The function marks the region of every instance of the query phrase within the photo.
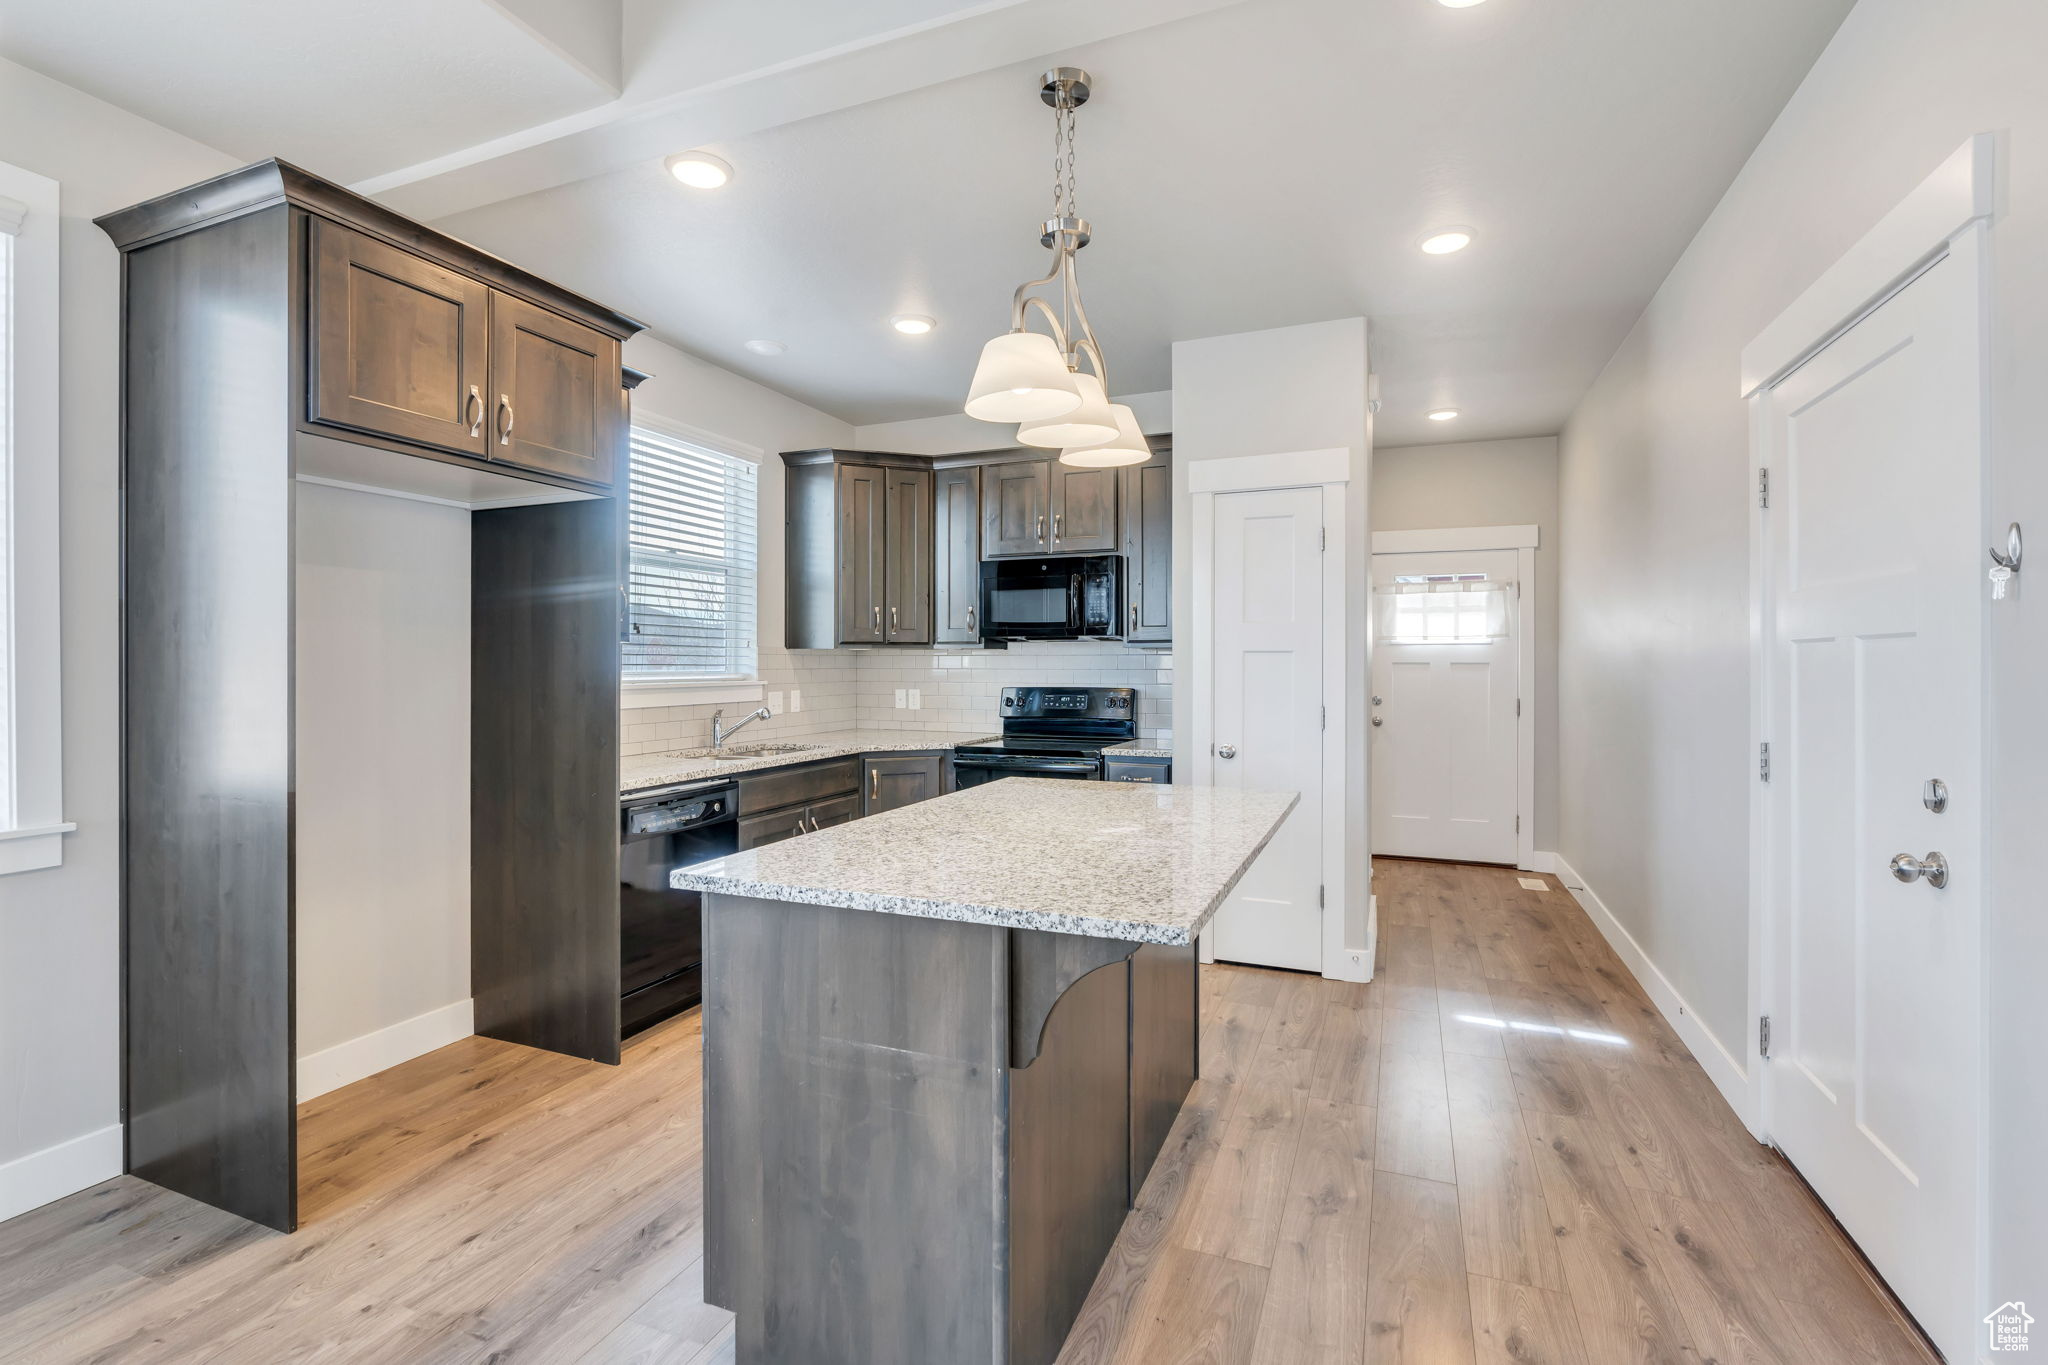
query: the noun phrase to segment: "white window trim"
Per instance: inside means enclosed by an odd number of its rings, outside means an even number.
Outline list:
[[[756,671],[753,675],[724,678],[680,678],[659,676],[621,679],[621,708],[628,710],[755,701],[765,698],[765,684],[759,677],[760,641],[758,615],[760,608],[759,579],[757,562],[756,597],[757,627],[755,650]],[[689,424],[636,408],[629,421],[633,424],[759,467],[766,459],[764,450]],[[756,517],[761,514],[757,491]],[[757,527],[757,557],[761,538]]]
[[[58,182],[0,162],[0,232],[12,257],[11,270],[0,276],[0,385],[8,386],[0,429],[0,639],[0,669],[7,672],[0,713],[0,875],[61,865],[64,836],[76,827],[62,818],[58,406],[58,286],[60,206]]]

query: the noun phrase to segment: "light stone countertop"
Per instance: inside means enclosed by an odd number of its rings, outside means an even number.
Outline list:
[[[623,757],[620,764],[620,786],[622,795],[684,783],[728,777],[833,758],[868,753],[945,750],[961,744],[993,741],[997,737],[985,731],[925,732],[890,730],[850,730],[803,736],[784,741],[755,739],[752,735],[741,736],[729,747],[743,752],[756,743],[785,743],[809,746],[801,751],[761,755],[736,759],[712,759],[703,747]]]
[[[1106,757],[1173,758],[1173,750],[1170,745],[1162,746],[1159,741],[1140,738],[1105,746],[1102,751]]]
[[[670,884],[679,889],[1169,945],[1191,944],[1299,799],[1292,792],[1246,792],[1214,787],[1128,785],[1019,777],[983,784],[860,820],[676,870]]]

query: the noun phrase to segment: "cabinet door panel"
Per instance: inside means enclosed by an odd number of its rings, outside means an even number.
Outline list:
[[[622,411],[617,399],[620,354],[617,340],[508,294],[495,291],[491,303],[491,390],[490,459],[597,484],[611,484],[623,434]]]
[[[318,217],[310,219],[311,246],[309,419],[470,455],[485,455],[490,289],[480,282]]]
[[[941,643],[972,643],[979,640],[978,611],[980,544],[980,469],[972,467],[939,470],[935,475],[934,550],[934,641]]]
[[[887,501],[885,513],[886,564],[885,591],[887,639],[892,643],[927,643],[931,642],[933,550],[932,513],[932,473],[928,470],[888,469],[885,474]]]
[[[865,780],[863,791],[865,814],[872,815],[928,799],[943,793],[944,757],[937,754],[869,757],[864,760]]]
[[[849,823],[861,816],[860,796],[855,794],[810,804],[808,808],[808,826],[812,831]]]
[[[885,602],[887,573],[886,492],[883,469],[842,464],[837,470],[837,567],[839,638],[842,643],[882,642],[886,640]]]
[[[795,837],[806,831],[808,808],[800,806],[742,818],[737,823],[737,848],[742,851]]]
[[[1151,462],[1123,469],[1124,552],[1128,559],[1125,637],[1131,641],[1158,642],[1171,640],[1172,564],[1172,478],[1170,461],[1157,455]]]
[[[1049,474],[1047,461],[1027,461],[990,465],[983,470],[983,491],[984,553],[989,556],[1042,553],[1050,547],[1050,522],[1048,502]]]
[[[1115,469],[1089,469],[1062,465],[1055,461],[1048,464],[1052,521],[1052,551],[1061,553],[1110,552],[1117,550],[1120,531],[1116,515],[1119,472]]]

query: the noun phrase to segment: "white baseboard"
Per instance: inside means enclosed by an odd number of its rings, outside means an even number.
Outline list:
[[[1376,948],[1377,926],[1377,909],[1376,896],[1369,896],[1366,931],[1364,944],[1357,948],[1346,947],[1336,965],[1326,964],[1321,976],[1330,980],[1364,983],[1372,979]]]
[[[1754,1131],[1751,1110],[1751,1091],[1746,1069],[1691,1008],[1669,980],[1579,874],[1561,856],[1553,854],[1555,873],[1639,982],[1665,1020],[1697,1060],[1739,1118]]]
[[[122,1125],[113,1124],[0,1165],[0,1222],[120,1175],[125,1164]]]
[[[306,1101],[474,1034],[473,1000],[465,999],[298,1059],[297,1069],[297,1100]]]
[[[1559,855],[1554,852],[1544,851],[1533,851],[1528,859],[1518,864],[1520,870],[1556,875],[1561,865]]]

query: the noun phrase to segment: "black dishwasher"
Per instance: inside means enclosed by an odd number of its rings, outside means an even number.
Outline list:
[[[630,1035],[697,1003],[701,997],[701,894],[669,887],[669,874],[673,870],[737,851],[737,786],[727,783],[671,789],[635,796],[622,806],[620,925],[622,953],[621,1035]]]

